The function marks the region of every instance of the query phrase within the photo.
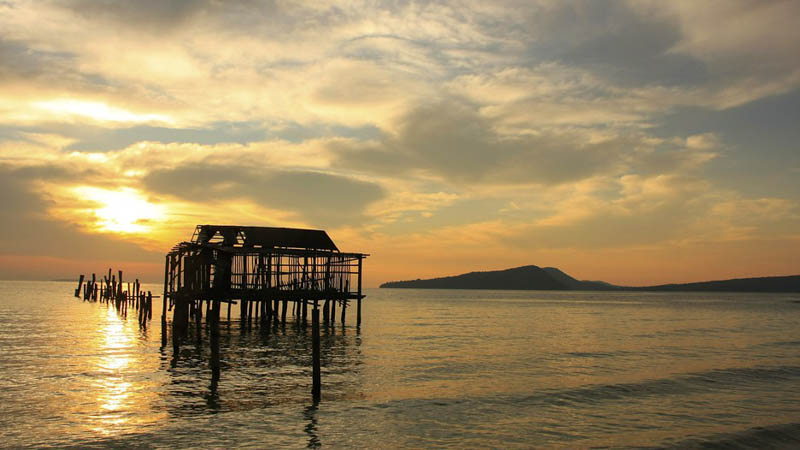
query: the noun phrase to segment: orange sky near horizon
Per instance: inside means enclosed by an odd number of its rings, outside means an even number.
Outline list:
[[[231,224],[325,229],[342,251],[371,253],[364,268],[367,288],[392,280],[424,278],[529,265],[554,266],[577,278],[633,286],[800,273],[800,51],[799,6],[792,2],[578,1],[402,3],[387,5],[357,2],[271,4],[256,2],[35,2],[11,0],[0,7],[0,279],[56,279],[115,268],[156,283],[163,277],[163,255],[176,243],[190,238],[196,224]]]

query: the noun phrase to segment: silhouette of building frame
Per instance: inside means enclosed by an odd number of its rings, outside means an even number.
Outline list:
[[[228,317],[232,304],[240,303],[240,320],[250,323],[260,319],[262,324],[286,322],[288,308],[292,307],[293,319],[305,324],[308,306],[315,308],[321,306],[325,323],[334,322],[337,304],[341,313],[341,321],[344,325],[347,307],[352,299],[357,302],[356,324],[361,325],[362,278],[363,260],[368,254],[341,252],[324,230],[217,225],[198,225],[190,241],[179,243],[166,255],[162,322],[166,324],[167,304],[173,312],[173,335],[177,338],[185,334],[190,315],[198,319],[202,316],[204,301],[209,320],[218,322],[220,304],[228,303]]]

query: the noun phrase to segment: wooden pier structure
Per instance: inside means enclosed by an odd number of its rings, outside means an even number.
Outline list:
[[[167,313],[172,310],[172,340],[175,348],[187,334],[190,318],[201,324],[204,308],[213,339],[218,333],[222,305],[227,305],[227,316],[230,321],[232,304],[239,306],[239,319],[244,327],[251,328],[254,322],[263,328],[293,321],[302,326],[312,321],[314,380],[312,395],[319,400],[320,386],[319,325],[333,326],[338,318],[344,327],[348,308],[355,301],[356,326],[360,328],[361,322],[363,260],[368,254],[341,252],[324,230],[217,225],[198,225],[190,241],[179,243],[166,255],[162,312],[162,345],[166,345]]]

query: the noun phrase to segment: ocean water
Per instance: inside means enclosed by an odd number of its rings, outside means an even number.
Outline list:
[[[141,330],[132,309],[126,319],[105,304],[87,303],[72,297],[75,283],[1,281],[0,286],[0,446],[117,447],[346,447],[381,448],[424,447],[567,448],[599,447],[800,448],[800,294],[742,294],[412,290],[367,290],[361,330],[355,329],[355,311],[349,310],[347,327],[322,328],[322,402],[311,402],[311,327],[242,328],[236,316],[222,322],[219,350],[211,348],[207,330],[193,330],[176,355],[171,346],[161,349],[160,304],[155,301],[153,321]],[[209,362],[218,353],[221,367],[219,380],[214,380]]]

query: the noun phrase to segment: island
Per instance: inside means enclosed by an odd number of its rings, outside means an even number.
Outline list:
[[[692,291],[725,292],[800,292],[800,275],[747,278],[638,287],[615,285],[601,281],[579,280],[554,267],[539,268],[536,264],[502,270],[473,272],[454,276],[426,279],[399,281],[393,281],[381,284],[380,288],[454,289],[521,290],[594,290],[609,291],[613,290],[636,291]]]

